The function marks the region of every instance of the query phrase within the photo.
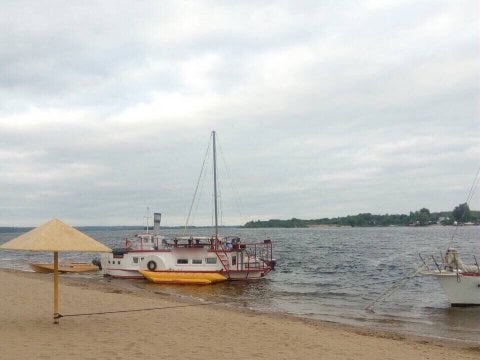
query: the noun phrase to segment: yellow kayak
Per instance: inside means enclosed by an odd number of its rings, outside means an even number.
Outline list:
[[[227,277],[219,273],[213,272],[188,272],[166,271],[148,271],[140,270],[141,274],[150,281],[155,283],[174,284],[197,284],[206,285],[219,282],[226,281]]]
[[[58,268],[58,272],[65,273],[69,272],[73,273],[88,272],[95,272],[99,270],[98,266],[94,265],[90,263],[76,262],[71,262],[67,263],[59,263]],[[45,273],[52,273],[54,270],[54,263],[29,263],[30,267],[36,272]]]

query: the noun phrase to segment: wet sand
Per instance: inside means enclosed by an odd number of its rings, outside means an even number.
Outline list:
[[[341,326],[324,322],[303,320],[286,316],[262,314],[248,310],[229,307],[219,304],[188,303],[161,293],[161,286],[158,293],[141,291],[130,291],[102,279],[60,278],[60,313],[64,315],[128,310],[132,309],[161,308],[156,310],[116,313],[61,318],[59,326],[52,323],[53,283],[51,275],[5,270],[0,270],[0,359],[7,359],[173,359],[369,359],[432,359],[436,360],[458,358],[464,360],[480,358],[480,347],[451,342],[442,342],[429,339]]]

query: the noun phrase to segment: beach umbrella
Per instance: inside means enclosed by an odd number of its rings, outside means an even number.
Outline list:
[[[46,223],[1,245],[0,249],[9,250],[26,251],[53,252],[54,256],[54,312],[53,316],[55,324],[58,324],[60,316],[58,309],[58,252],[112,252],[110,248],[98,242],[92,238],[70,226],[57,219],[54,219]]]

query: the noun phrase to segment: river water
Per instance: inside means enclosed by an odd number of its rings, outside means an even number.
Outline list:
[[[173,295],[198,299],[233,302],[234,306],[240,306],[266,312],[287,313],[296,316],[435,338],[445,338],[480,344],[480,307],[464,308],[451,308],[439,284],[434,278],[419,276],[412,279],[386,299],[376,304],[373,312],[364,309],[395,283],[414,271],[420,266],[419,252],[427,258],[432,254],[439,259],[453,235],[454,227],[431,226],[427,227],[389,227],[367,228],[325,227],[302,229],[260,229],[226,228],[221,231],[224,235],[238,235],[244,240],[254,240],[273,239],[274,255],[278,263],[276,270],[260,281],[246,282],[221,283],[210,286],[190,286],[156,285],[140,280],[133,285],[149,290]],[[466,263],[473,262],[473,253],[480,261],[480,226],[458,227],[453,243]],[[52,261],[52,254],[0,251],[0,267],[29,271],[28,261]],[[122,240],[134,231],[102,229],[84,232],[111,247],[121,246]],[[80,261],[90,261],[95,254],[61,254],[61,260],[71,258]],[[1,233],[0,244],[15,237],[21,233]],[[211,229],[196,229],[195,235],[211,235]],[[178,229],[163,229],[164,235],[175,235]]]

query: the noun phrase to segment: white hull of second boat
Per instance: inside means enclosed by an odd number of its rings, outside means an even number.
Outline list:
[[[459,273],[457,277],[456,271],[450,272],[452,271],[440,272],[436,271],[429,274],[435,276],[439,281],[449,301],[452,306],[461,306],[480,305],[480,273]]]
[[[138,271],[140,262],[144,259],[144,257],[152,253],[153,252],[147,252],[134,251],[125,253],[121,257],[115,256],[111,253],[105,253],[101,255],[101,261],[102,271],[104,275],[110,276],[114,278],[135,279],[144,279],[143,275]]]
[[[138,272],[138,269],[133,270],[117,269],[109,269],[104,275],[110,276],[114,278],[133,279],[144,279],[143,275]]]
[[[139,268],[139,264],[143,261],[146,256],[157,252],[158,248],[162,246],[165,238],[163,236],[156,234],[138,234],[131,238],[127,238],[123,248],[116,248],[110,253],[103,253],[100,257],[100,261],[102,272],[104,275],[116,278],[135,279],[142,279],[144,278],[142,274],[138,272]],[[155,224],[159,227],[159,222]]]

